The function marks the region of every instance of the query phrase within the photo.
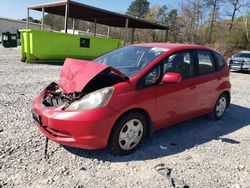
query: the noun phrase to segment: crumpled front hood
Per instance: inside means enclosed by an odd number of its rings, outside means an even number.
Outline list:
[[[67,58],[64,63],[61,73],[59,83],[60,88],[62,89],[64,93],[68,94],[69,93],[77,92],[81,92],[91,79],[92,79],[98,74],[104,70],[108,68],[108,66],[103,64],[93,62],[89,61],[73,59]]]

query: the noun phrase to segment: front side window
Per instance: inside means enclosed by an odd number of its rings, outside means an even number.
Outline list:
[[[169,57],[164,60],[163,61],[163,67],[164,73],[169,72],[175,72],[181,74],[183,80],[184,79],[185,79],[193,76],[194,72],[194,63],[192,55],[193,54],[189,51],[181,51],[183,52],[178,52],[169,56]]]
[[[149,86],[153,85],[158,82],[161,74],[161,69],[159,65],[158,66],[154,68],[150,71],[149,71],[145,77],[144,86]]]
[[[112,67],[118,70],[124,74],[129,77],[133,77],[134,76],[142,70],[148,65],[155,59],[169,49],[163,48],[150,47],[142,46],[127,46],[113,51],[109,53],[103,55],[92,61],[97,62],[98,62]]]
[[[204,50],[197,50],[198,61],[199,65],[199,73],[200,75],[205,74],[207,74],[215,71],[215,68],[212,58],[210,51]]]

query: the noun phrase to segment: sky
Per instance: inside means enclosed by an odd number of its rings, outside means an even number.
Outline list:
[[[0,17],[10,18],[15,19],[19,19],[26,18],[27,16],[27,7],[31,5],[58,1],[56,0],[1,0],[0,7]],[[75,1],[107,10],[120,13],[125,13],[130,4],[131,4],[132,0],[73,0]],[[181,0],[147,0],[150,2],[150,6],[157,5],[162,5],[167,4],[170,9],[175,8],[179,9],[178,8],[179,4]],[[30,16],[34,18],[39,19],[41,18],[41,12],[34,11],[30,11]]]

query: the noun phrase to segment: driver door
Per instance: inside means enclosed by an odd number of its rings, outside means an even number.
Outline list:
[[[188,51],[182,51],[171,55],[162,61],[163,67],[163,74],[169,72],[173,72],[180,73],[182,77],[181,81],[177,83],[172,83],[160,84],[156,86],[156,114],[157,128],[165,127],[182,121],[189,118],[195,114],[198,107],[197,101],[199,96],[199,94],[196,88],[196,82],[194,77],[194,58],[192,50]]]

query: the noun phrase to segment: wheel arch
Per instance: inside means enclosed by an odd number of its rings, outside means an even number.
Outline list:
[[[227,107],[229,107],[231,100],[231,95],[229,91],[227,90],[223,91],[220,95],[225,94],[226,95],[228,100],[227,101]]]
[[[128,110],[121,114],[117,120],[115,122],[110,133],[108,143],[110,143],[111,139],[112,136],[116,125],[119,120],[127,114],[129,113],[136,112],[141,114],[145,116],[147,123],[147,128],[146,137],[151,137],[153,135],[155,128],[154,130],[154,126],[151,120],[150,114],[144,109],[142,108],[134,108],[129,110]]]
[[[225,94],[226,95],[228,100],[227,101],[227,107],[229,107],[231,99],[231,95],[229,90],[223,90],[219,92],[218,93],[216,97],[215,97],[211,107],[211,111],[213,109],[216,104],[217,101],[219,97],[223,94]]]

